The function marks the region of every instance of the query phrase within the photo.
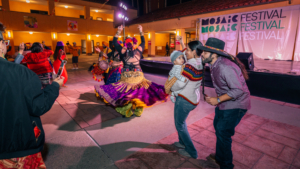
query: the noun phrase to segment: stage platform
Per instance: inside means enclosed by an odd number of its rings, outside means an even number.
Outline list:
[[[300,62],[270,60],[269,60],[254,59],[255,68],[254,71],[248,71],[250,79],[247,82],[251,95],[291,103],[300,104]],[[144,72],[156,74],[163,76],[167,76],[173,65],[170,60],[170,57],[145,57],[141,62],[141,66]],[[213,87],[210,75],[209,67],[206,67],[205,76],[205,86],[209,87]]]
[[[259,72],[277,73],[284,74],[289,74],[300,75],[300,60],[299,62],[285,61],[275,60],[271,60],[255,59],[254,61],[255,67],[254,71]],[[167,62],[171,63],[170,57],[167,57],[158,56],[154,57],[145,57],[144,60],[158,62]],[[294,72],[295,73],[290,73],[290,72]]]

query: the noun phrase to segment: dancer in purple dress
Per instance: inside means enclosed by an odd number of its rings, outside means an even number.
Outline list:
[[[137,116],[141,116],[144,108],[151,106],[158,101],[165,101],[168,96],[165,92],[164,86],[156,84],[150,81],[145,78],[140,65],[140,61],[143,57],[142,53],[145,47],[145,40],[144,35],[142,31],[142,26],[139,25],[138,29],[139,29],[141,36],[141,44],[135,48],[133,44],[136,40],[129,38],[126,39],[124,47],[118,44],[117,40],[123,28],[122,26],[119,26],[116,34],[113,40],[116,49],[119,53],[124,66],[121,74],[121,78],[118,82],[106,85],[99,86],[95,86],[96,96],[103,98],[105,102],[110,104],[116,107],[116,111],[126,117],[130,117],[134,114]]]

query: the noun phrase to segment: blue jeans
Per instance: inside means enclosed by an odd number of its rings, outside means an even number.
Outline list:
[[[231,137],[233,136],[235,132],[235,128],[239,123],[240,121],[247,111],[248,110],[242,109],[238,109],[220,110],[217,106],[215,109],[215,115],[214,122],[213,122],[216,133],[217,140],[216,147],[216,160],[220,165],[220,169],[232,169],[235,167],[232,163],[233,158],[231,149],[232,141]]]
[[[179,96],[176,98],[174,113],[175,122],[175,126],[179,136],[179,143],[180,143],[185,146],[185,151],[186,151],[192,156],[190,157],[196,158],[198,157],[197,152],[197,151],[194,146],[190,136],[188,132],[186,123],[186,119],[190,112],[191,111],[197,107],[187,101],[183,98]]]

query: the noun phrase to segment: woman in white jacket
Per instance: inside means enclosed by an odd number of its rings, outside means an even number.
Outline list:
[[[182,75],[189,79],[185,82],[177,80],[175,84],[172,86],[171,91],[175,91],[182,90],[176,98],[175,106],[174,111],[175,125],[178,132],[179,138],[179,142],[175,142],[174,145],[180,148],[179,153],[185,156],[194,158],[198,158],[197,152],[193,144],[187,129],[186,119],[191,111],[195,109],[198,104],[200,100],[200,87],[202,79],[203,73],[203,67],[202,62],[200,57],[202,52],[198,47],[203,46],[201,42],[197,41],[193,41],[188,44],[187,49],[185,53],[187,61],[183,70]]]

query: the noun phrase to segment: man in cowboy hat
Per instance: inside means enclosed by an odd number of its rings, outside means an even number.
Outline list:
[[[231,137],[235,134],[235,127],[237,126],[241,119],[250,108],[250,93],[247,86],[246,81],[248,78],[247,72],[243,64],[235,57],[231,55],[224,51],[225,42],[216,38],[209,38],[204,46],[199,47],[203,50],[202,56],[203,64],[207,63],[211,65],[211,75],[212,81],[216,91],[218,97],[212,97],[205,95],[206,102],[214,106],[216,106],[215,111],[214,126],[216,133],[217,140],[216,147],[216,154],[211,154],[210,158],[214,159],[220,166],[221,169],[232,169],[235,167],[232,163],[232,152],[231,147],[232,141]]]

